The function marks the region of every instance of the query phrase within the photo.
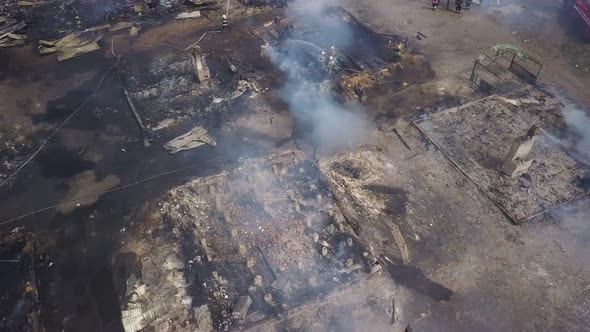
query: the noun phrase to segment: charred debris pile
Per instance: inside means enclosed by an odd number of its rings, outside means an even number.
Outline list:
[[[317,168],[301,153],[290,152],[272,156],[265,160],[252,162],[233,172],[196,180],[176,188],[168,193],[157,205],[153,205],[147,216],[163,222],[140,226],[142,239],[128,239],[128,246],[122,250],[137,253],[144,269],[128,276],[127,289],[121,289],[123,323],[127,332],[142,321],[160,328],[169,320],[175,323],[188,321],[191,328],[223,330],[238,326],[247,327],[271,318],[281,317],[285,312],[355,282],[364,275],[380,271],[381,267],[371,249],[355,236],[337,207],[328,186],[322,179]]]
[[[0,277],[4,290],[0,307],[2,318],[0,322],[0,330],[7,331],[39,331],[39,302],[35,266],[37,270],[47,269],[49,262],[45,261],[45,255],[36,255],[35,250],[35,243],[33,235],[25,233],[23,228],[17,228],[0,238]]]
[[[310,158],[302,152],[290,152],[246,162],[240,169],[193,181],[175,188],[155,202],[149,202],[144,223],[139,223],[123,232],[122,254],[133,252],[141,262],[140,268],[114,277],[118,290],[122,324],[126,331],[139,331],[149,326],[165,330],[182,327],[188,331],[251,326],[283,315],[288,311],[362,280],[364,276],[382,269],[370,246],[361,240],[349,226],[327,184]],[[151,133],[169,126],[192,124],[204,129],[192,130],[201,133],[219,128],[222,123],[235,119],[249,109],[247,96],[260,95],[278,83],[293,84],[293,74],[319,97],[307,106],[340,112],[344,103],[361,104],[366,98],[366,91],[389,80],[402,70],[408,58],[406,41],[399,37],[380,34],[369,29],[341,8],[324,8],[321,13],[332,25],[327,34],[322,24],[294,15],[248,19],[239,31],[231,30],[224,39],[205,37],[200,45],[177,52],[146,52],[144,59],[155,57],[147,64],[127,56],[119,66],[125,97],[144,134],[146,145],[159,138]],[[116,1],[71,3],[60,1],[34,4],[28,11],[15,11],[17,4],[7,3],[3,9],[10,14],[4,22],[8,28],[25,21],[11,31],[30,35],[23,39],[41,38],[39,52],[57,53],[58,60],[66,60],[103,47],[102,31],[125,29],[137,36],[137,25],[123,18],[133,16],[143,18],[174,10],[180,3],[162,0],[154,7],[151,2],[132,7]],[[318,122],[304,114],[294,114],[304,127]],[[322,128],[311,128],[316,135],[314,144],[332,140],[322,135]],[[61,18],[46,25],[46,31],[34,30],[52,16],[49,12]],[[292,112],[302,106],[285,98],[286,88],[281,96]],[[345,26],[346,40],[339,39],[333,32]],[[295,64],[298,71],[290,72],[284,65]],[[210,5],[192,1],[192,7]],[[236,40],[240,41],[240,49],[234,49]],[[263,81],[268,75],[277,81]],[[119,271],[116,258],[114,270]]]
[[[197,11],[204,13],[221,9],[221,4],[216,0],[140,0],[130,1],[118,0],[88,1],[66,0],[33,0],[29,1],[5,0],[0,6],[0,35],[5,39],[4,33],[11,32],[11,43],[4,39],[0,40],[0,47],[7,47],[20,46],[27,42],[35,43],[40,39],[58,39],[70,33],[89,31],[101,31],[121,28],[121,23],[150,24],[156,24],[160,21],[176,17],[180,12],[184,13],[187,18],[194,17],[186,14]],[[9,30],[3,31],[9,27],[6,23],[14,20],[19,24],[14,31]]]

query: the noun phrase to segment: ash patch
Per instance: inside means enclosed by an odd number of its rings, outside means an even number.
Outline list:
[[[366,189],[374,193],[380,194],[386,197],[386,199],[384,212],[396,216],[401,216],[405,215],[406,211],[406,204],[408,200],[408,195],[406,191],[401,188],[392,187],[381,185],[371,184],[366,187]]]
[[[517,177],[512,178],[503,174],[498,167],[505,158],[516,138],[522,136],[533,124],[540,127],[547,126],[551,131],[556,130],[556,116],[538,118],[538,107],[552,97],[537,93],[516,98],[512,95],[485,98],[460,107],[435,114],[418,123],[421,129],[446,152],[493,200],[505,209],[511,220],[516,223],[527,222],[530,217],[549,210],[553,207],[583,195],[579,185],[582,174],[580,164],[573,159],[547,134],[538,135],[531,151],[529,158],[533,160],[532,166],[528,169],[528,178]]]
[[[355,179],[359,180],[365,178],[367,175],[367,170],[366,166],[361,161],[355,160],[346,159],[341,161],[335,162],[331,167],[334,171],[344,176]]]
[[[194,73],[194,68],[186,52],[181,54],[168,52],[146,63],[130,62],[125,63],[124,81],[132,100],[145,123],[154,130],[160,130],[167,123],[175,123],[190,120],[209,130],[218,129],[225,123],[249,111],[245,98],[259,92],[255,79],[243,79],[231,72],[222,52],[213,50],[203,52],[203,58],[211,72],[211,78],[205,82],[198,82]],[[153,55],[147,54],[148,59]]]

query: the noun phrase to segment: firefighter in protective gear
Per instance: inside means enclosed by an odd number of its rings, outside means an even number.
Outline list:
[[[227,32],[228,30],[228,20],[226,15],[222,15],[222,19],[221,23],[222,27],[221,31],[223,32]]]
[[[325,70],[326,68],[327,54],[326,52],[322,50],[319,57],[319,61],[321,64],[323,69]]]
[[[333,46],[331,46],[330,50],[330,54],[332,57],[336,57],[336,48]]]
[[[328,67],[328,71],[331,75],[335,70],[336,64],[336,58],[334,56],[330,56],[329,59],[327,66]]]
[[[468,12],[469,11],[472,3],[472,0],[465,0],[465,8]]]

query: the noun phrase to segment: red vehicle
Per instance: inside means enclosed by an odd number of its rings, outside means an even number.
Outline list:
[[[590,38],[590,0],[563,0],[563,5],[568,14],[572,16],[577,20],[584,26],[584,35],[588,38]]]

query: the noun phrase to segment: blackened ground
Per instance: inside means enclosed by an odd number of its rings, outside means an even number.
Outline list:
[[[395,281],[426,296],[427,296],[436,301],[449,301],[454,292],[440,284],[429,279],[425,275],[423,271],[418,267],[410,265],[396,264],[386,264],[385,269]]]
[[[112,277],[114,273],[112,252],[118,244],[112,240],[127,223],[129,215],[151,198],[160,196],[168,190],[197,176],[211,175],[232,167],[242,157],[254,157],[268,153],[262,146],[261,137],[247,141],[242,140],[256,133],[211,131],[218,143],[215,149],[205,147],[172,156],[161,147],[163,143],[187,130],[191,124],[162,132],[159,140],[147,149],[140,143],[141,133],[123,95],[120,77],[114,71],[106,79],[97,94],[45,148],[41,154],[18,174],[13,185],[1,189],[0,196],[0,219],[4,221],[62,202],[71,186],[71,179],[91,167],[99,180],[110,174],[117,176],[123,186],[171,170],[191,166],[181,171],[103,196],[94,204],[76,209],[73,213],[64,215],[52,209],[18,220],[18,224],[24,224],[28,230],[39,234],[41,245],[39,249],[48,253],[53,267],[40,267],[37,277],[39,282],[42,323],[48,331],[121,331],[117,286]],[[95,80],[47,104],[49,113],[34,118],[35,122],[53,128],[63,121],[83,100],[96,84]],[[109,67],[113,60],[102,58],[98,52],[47,68],[36,69],[75,74],[90,63],[101,71]],[[94,151],[102,157],[91,163],[80,159],[78,153],[86,149]],[[33,140],[38,142],[47,137],[51,130],[35,134]],[[2,231],[9,231],[15,223],[2,224]],[[9,63],[18,63],[17,59],[9,58]],[[18,281],[5,274],[13,283]]]
[[[138,268],[118,262],[112,257],[112,253],[119,244],[112,241],[123,227],[127,226],[130,214],[147,200],[162,195],[170,188],[188,181],[193,177],[211,175],[232,166],[241,152],[254,156],[257,148],[245,146],[240,152],[240,140],[229,139],[217,142],[222,146],[232,146],[233,155],[222,156],[212,151],[190,154],[165,162],[166,158],[161,158],[162,164],[170,169],[187,165],[185,158],[190,158],[194,162],[203,162],[199,166],[145,183],[139,186],[109,194],[91,206],[77,209],[74,213],[66,215],[50,212],[38,214],[25,220],[29,229],[44,233],[43,237],[47,242],[57,244],[49,249],[49,255],[55,263],[53,267],[39,271],[42,311],[42,321],[49,331],[57,331],[63,329],[67,331],[120,331],[119,286],[114,284],[113,277],[120,281],[130,272],[137,273]],[[153,174],[150,170],[141,170],[142,160],[128,161],[118,171],[123,184],[139,179],[135,171]],[[127,150],[139,157],[142,151]],[[24,196],[35,197],[30,193],[25,193]],[[37,178],[43,182],[50,179]],[[46,201],[43,196],[37,201]],[[116,278],[120,272],[122,277]]]
[[[386,199],[385,200],[386,208],[385,206],[384,212],[394,216],[404,216],[406,212],[406,204],[408,200],[408,193],[401,188],[391,187],[380,185],[370,185],[366,187],[371,192],[383,195]]]
[[[42,325],[49,331],[121,331],[119,303],[123,278],[139,269],[124,258],[112,257],[119,244],[114,240],[137,210],[147,201],[163,195],[166,191],[195,177],[211,175],[234,167],[240,158],[255,157],[268,154],[264,142],[275,139],[244,131],[222,132],[218,130],[221,124],[247,112],[241,99],[236,99],[227,107],[241,111],[222,116],[197,114],[184,125],[159,133],[160,138],[147,149],[140,143],[142,135],[122,92],[123,84],[118,69],[125,74],[126,68],[122,62],[105,80],[96,95],[45,148],[42,153],[19,173],[11,186],[2,188],[0,195],[0,221],[7,221],[27,213],[61,203],[73,185],[71,181],[82,172],[92,169],[98,180],[112,174],[119,179],[121,186],[137,184],[102,196],[95,204],[81,207],[68,214],[57,213],[53,208],[17,220],[39,236],[40,251],[47,252],[53,264],[39,267],[37,277],[39,283]],[[115,61],[111,58],[103,58],[103,52],[96,52],[47,67],[26,67],[25,60],[14,57],[8,52],[1,52],[0,57],[7,65],[7,71],[1,73],[1,79],[35,80],[43,71],[51,71],[56,77],[73,75],[84,71],[90,65],[96,68],[95,78],[88,83],[47,103],[47,113],[31,116],[32,123],[46,127],[30,138],[36,146],[79,105],[94,88],[98,78]],[[205,49],[220,46],[240,69],[243,76],[259,77],[258,72],[270,77],[261,79],[263,86],[276,87],[282,76],[268,66],[268,61],[260,60],[260,41],[246,42],[245,35],[250,24],[262,24],[267,18],[250,19],[232,24],[232,32],[209,39],[204,51],[211,52],[214,76],[221,82],[232,81],[232,73],[224,72],[222,52]],[[195,125],[205,126],[218,141],[215,149],[205,147],[174,155],[168,154],[160,145]],[[125,53],[125,61],[151,61],[160,50]],[[293,300],[294,305],[335,287],[332,283],[325,288],[312,290]],[[188,271],[195,282],[194,293],[203,291],[197,287],[200,273],[210,271]],[[101,157],[91,161],[81,157],[89,149]],[[89,14],[87,24],[99,22],[100,12]],[[183,170],[144,182],[148,178],[175,169]],[[270,102],[281,110],[286,108],[275,98]],[[2,224],[2,230],[9,230],[15,223]],[[216,266],[215,270],[232,269],[227,266]],[[308,179],[302,179],[301,186],[308,186]],[[263,308],[266,304],[260,299],[255,299]],[[23,103],[20,107],[26,113],[27,104]],[[360,261],[361,251],[353,253]],[[358,28],[359,33],[366,34],[365,28]],[[52,7],[43,7],[50,13]],[[52,33],[50,24],[47,33]],[[329,266],[319,266],[329,270]],[[66,15],[71,18],[73,12]]]
[[[9,234],[0,239],[0,282],[2,293],[0,300],[0,331],[26,331],[27,325],[27,306],[25,298],[25,284],[28,279],[28,269],[30,261],[27,255],[24,255],[23,250],[26,244],[24,234]]]
[[[337,264],[333,261],[343,262],[350,258],[357,264],[363,265],[363,252],[368,250],[354,240],[350,246],[346,244],[348,239],[353,237],[349,233],[337,231],[332,234],[324,231],[328,225],[334,226],[336,220],[327,213],[318,213],[317,207],[301,205],[301,212],[288,212],[289,206],[280,202],[272,202],[273,211],[282,211],[280,218],[294,222],[302,222],[305,216],[314,218],[317,222],[300,241],[306,241],[311,238],[313,232],[322,233],[322,237],[333,250],[329,258],[320,255],[320,245],[305,258],[312,261],[310,270],[301,270],[296,269],[280,272],[274,270],[271,262],[276,258],[275,254],[286,249],[269,239],[274,237],[266,232],[255,241],[257,249],[247,255],[260,262],[253,271],[244,264],[245,257],[237,252],[228,256],[220,254],[215,261],[201,264],[191,265],[185,271],[185,277],[189,285],[194,308],[206,303],[211,313],[215,327],[228,326],[231,322],[227,315],[231,310],[231,302],[215,300],[216,287],[211,287],[211,273],[215,271],[231,282],[223,286],[230,299],[249,293],[253,301],[250,311],[263,315],[265,320],[275,318],[285,310],[298,307],[357,281],[367,267],[344,273],[341,264]],[[329,200],[331,196],[329,189],[318,170],[311,162],[307,160],[289,168],[281,183],[288,185],[282,189],[290,190],[307,199],[315,199],[318,194]],[[264,211],[258,195],[252,191],[246,191],[231,197],[227,203],[244,212],[241,222],[255,219],[257,223],[277,226],[276,221],[277,215],[271,215]],[[196,254],[205,256],[205,252],[190,230],[184,230],[180,239],[169,236],[167,241],[173,241],[182,247],[183,261],[193,260]],[[268,287],[261,291],[254,291],[250,289],[255,275],[261,275],[263,280],[273,281],[278,278],[276,273],[282,273],[282,277],[288,278],[291,286],[285,292]],[[228,230],[216,234],[215,242],[236,246]],[[208,218],[211,223],[223,223],[223,218],[210,211]],[[271,293],[275,304],[271,305],[264,300],[264,295]],[[311,276],[318,278],[316,286],[309,286],[308,281]],[[312,194],[310,189],[312,184],[316,187]],[[173,224],[172,219],[163,222]]]
[[[272,13],[233,23],[231,33],[227,34],[213,31],[211,25],[190,33],[188,39],[194,41],[203,36],[199,46],[211,74],[211,88],[202,88],[197,92],[191,91],[194,85],[198,85],[190,59],[190,51],[181,51],[172,48],[162,47],[139,53],[133,57],[126,57],[122,61],[121,75],[127,89],[132,95],[137,107],[141,109],[140,114],[148,126],[156,127],[161,121],[177,117],[187,119],[209,130],[216,130],[236,116],[250,111],[240,98],[229,100],[230,95],[237,89],[240,80],[261,82],[261,89],[271,85],[271,81],[276,75],[276,70],[268,60],[260,56],[260,41],[249,32],[249,26],[272,19]],[[116,40],[117,49],[124,49],[126,41]],[[155,91],[156,96],[145,97],[141,94],[148,90]],[[233,73],[230,69],[230,62],[238,69],[238,73]],[[222,102],[212,103],[216,98]],[[248,97],[248,91],[243,97]]]
[[[167,1],[167,6],[147,7],[142,16],[135,12],[133,3],[123,0],[86,0],[74,1],[58,0],[42,6],[19,6],[16,0],[6,0],[5,4],[0,4],[0,9],[4,9],[3,12],[19,20],[25,21],[28,25],[23,30],[31,41],[39,39],[55,39],[63,36],[64,32],[73,31],[81,31],[85,29],[121,21],[151,21],[164,18],[173,13],[189,7],[183,6],[184,1],[176,0]]]

